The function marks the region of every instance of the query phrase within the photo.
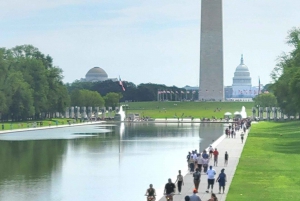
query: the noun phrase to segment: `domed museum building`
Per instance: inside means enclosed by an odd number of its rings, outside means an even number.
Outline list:
[[[94,67],[92,68],[86,73],[85,78],[83,78],[79,81],[86,82],[99,82],[108,80],[117,81],[119,80],[116,78],[108,78],[108,75],[102,68],[98,67]]]
[[[226,87],[225,88],[225,98],[237,98],[239,99],[244,98],[251,99],[257,95],[258,93],[258,87],[253,87],[252,84],[252,80],[250,74],[250,72],[248,68],[244,63],[243,55],[242,54],[240,64],[237,66],[234,74],[232,86]]]

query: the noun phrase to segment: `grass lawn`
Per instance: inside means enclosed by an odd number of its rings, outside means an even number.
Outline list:
[[[147,116],[153,118],[172,118],[176,115],[180,117],[183,113],[185,117],[204,118],[202,117],[210,118],[214,116],[218,118],[223,118],[225,112],[229,112],[233,113],[236,111],[241,111],[242,106],[245,106],[248,116],[252,116],[252,108],[255,104],[252,102],[131,102],[129,103],[121,103],[130,106],[126,113],[138,113],[142,116]],[[214,111],[218,108],[221,108],[221,111]]]
[[[31,128],[33,127],[33,122],[43,122],[43,126],[42,127],[49,126],[49,122],[51,125],[52,126],[56,126],[56,121],[57,123],[57,125],[61,125],[68,124],[68,122],[67,121],[71,119],[54,118],[52,119],[50,119],[41,121],[39,120],[35,121],[17,122],[0,122],[0,131],[3,130],[8,130],[17,129],[28,128],[28,125],[30,129]],[[2,125],[4,125],[4,129],[2,129]],[[40,125],[39,125],[35,127],[41,127]],[[73,123],[73,120],[72,121]]]
[[[252,126],[251,130],[239,162],[235,176],[229,190],[227,201],[248,201],[277,200],[300,200],[300,122],[293,122],[278,123],[270,122],[261,122]]]

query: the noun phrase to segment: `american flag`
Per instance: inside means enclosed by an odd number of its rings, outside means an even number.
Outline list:
[[[191,92],[194,94],[197,92],[195,91]]]
[[[170,93],[170,91],[167,91],[167,93]]]
[[[121,79],[119,75],[119,84],[122,88],[123,91],[125,91],[125,88]]]
[[[171,91],[172,94],[175,94],[173,93],[175,92]]]
[[[189,94],[191,92],[188,91],[185,93]]]
[[[181,91],[182,95],[184,92],[185,91]]]
[[[175,92],[178,94],[178,91]]]

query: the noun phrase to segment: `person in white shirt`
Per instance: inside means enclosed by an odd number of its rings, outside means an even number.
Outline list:
[[[202,171],[202,157],[200,153],[199,156],[197,158],[197,164],[200,174]]]
[[[208,149],[209,149],[209,158],[212,158],[213,152],[214,150],[211,144]]]
[[[211,193],[213,192],[213,188],[215,180],[215,177],[216,173],[214,169],[213,170],[211,165],[209,168],[209,170],[207,170],[208,180],[208,184],[207,191],[205,192],[209,193],[209,189],[211,185]]]
[[[197,155],[195,151],[193,157],[194,162],[194,166],[197,167]]]

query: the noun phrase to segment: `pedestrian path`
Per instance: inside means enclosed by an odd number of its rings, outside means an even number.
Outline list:
[[[227,179],[225,193],[223,194],[218,194],[219,190],[219,186],[218,182],[215,182],[213,192],[216,194],[219,201],[225,201],[227,193],[231,183],[242,152],[243,148],[248,136],[248,130],[244,137],[244,144],[241,143],[240,133],[237,133],[236,138],[226,138],[225,135],[220,138],[213,144],[213,148],[217,148],[219,152],[218,166],[213,168],[216,172],[216,179],[223,168],[224,168]],[[182,172],[186,171],[187,173],[184,177],[184,185],[180,195],[178,194],[177,183],[176,186],[176,194],[173,199],[175,201],[184,201],[184,197],[187,195],[192,195],[194,187],[193,178],[192,174],[188,173],[189,170],[182,170]],[[202,172],[201,175],[201,179],[199,187],[198,194],[202,201],[206,201],[211,198],[211,193],[206,193],[207,187],[207,175]],[[227,167],[224,167],[224,156],[226,151],[228,152],[229,158]],[[167,198],[163,197],[157,200],[161,201],[165,201]],[[213,159],[211,159],[209,165],[213,165]],[[166,178],[166,184],[168,179]],[[191,151],[193,148],[191,146]],[[175,181],[173,177],[173,182]]]

